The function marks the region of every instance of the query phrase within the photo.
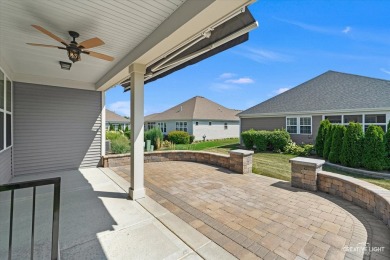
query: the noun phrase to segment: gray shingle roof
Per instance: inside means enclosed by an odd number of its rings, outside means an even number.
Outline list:
[[[333,71],[329,71],[276,96],[263,102],[240,113],[239,116],[243,116],[253,114],[259,114],[297,112],[333,110],[359,109],[390,108],[390,81],[386,80],[372,78]]]
[[[206,98],[200,96],[196,96],[165,111],[160,113],[153,114],[145,117],[145,121],[155,121],[178,120],[192,120],[196,119],[201,120],[219,120],[238,121],[239,119],[237,115],[240,111],[224,107]]]
[[[110,110],[106,109],[106,122],[119,123],[130,123],[130,119],[124,118],[126,117],[121,116]]]

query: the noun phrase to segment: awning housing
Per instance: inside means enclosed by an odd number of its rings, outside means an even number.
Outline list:
[[[247,8],[242,8],[231,18],[219,24],[215,28],[211,28],[196,36],[183,46],[178,49],[147,66],[145,77],[145,84],[164,77],[174,72],[203,60],[214,55],[244,42],[248,40],[249,36],[249,31],[258,27],[258,24],[250,12]],[[130,77],[120,83],[126,91],[130,90]]]

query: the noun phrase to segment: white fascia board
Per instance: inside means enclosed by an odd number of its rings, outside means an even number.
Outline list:
[[[42,76],[32,75],[17,73],[18,74],[14,74],[13,81],[15,82],[32,83],[30,84],[46,85],[50,86],[63,87],[76,89],[91,90],[96,91],[95,86],[93,83],[84,82],[67,79],[62,79],[46,77]]]
[[[210,26],[236,10],[252,3],[255,0],[237,0],[233,1],[219,0],[206,0],[202,1],[192,0],[188,0],[183,4],[154,31],[143,41],[137,47],[132,50],[96,83],[96,90],[105,90],[119,83],[129,76],[128,70],[128,66],[133,63],[138,63],[147,65],[159,58],[165,55],[182,43],[205,30]]]
[[[390,111],[390,107],[385,107],[381,108],[370,108],[352,109],[332,110],[310,111],[299,111],[291,112],[269,113],[262,113],[243,115],[237,115],[241,118],[248,118],[269,117],[275,117],[292,116],[313,115],[334,114],[351,114],[355,113],[376,112],[381,112]]]

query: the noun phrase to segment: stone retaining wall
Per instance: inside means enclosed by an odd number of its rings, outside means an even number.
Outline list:
[[[145,152],[144,155],[144,163],[171,161],[188,161],[209,164],[229,169],[235,172],[244,174],[252,172],[252,157],[253,151],[241,150],[232,150],[229,155],[199,151],[167,151]],[[103,156],[103,167],[113,167],[130,165],[130,154],[122,154],[120,155],[109,155]]]
[[[307,158],[296,157],[290,160],[291,164],[292,186],[312,191],[321,191],[340,197],[368,210],[383,221],[386,225],[390,226],[390,191],[373,184],[351,177],[329,172],[322,171],[322,166],[326,161]]]

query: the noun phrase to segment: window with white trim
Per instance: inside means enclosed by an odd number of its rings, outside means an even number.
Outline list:
[[[157,123],[153,122],[148,122],[146,125],[146,130],[149,130],[155,128],[155,124]]]
[[[286,129],[288,133],[293,134],[312,134],[312,118],[310,117],[305,116],[303,117],[287,117],[286,120]]]
[[[187,132],[188,131],[187,126],[187,122],[176,122],[176,130],[179,131],[183,131]]]
[[[369,125],[375,125],[380,126],[386,133],[386,114],[366,114],[365,117],[364,131],[366,131]]]
[[[166,123],[164,122],[159,122],[157,123],[158,127],[159,129],[160,127],[161,132],[166,133]]]
[[[295,116],[295,118],[287,118],[286,129],[288,133],[293,134],[297,134],[298,132],[298,120]]]
[[[12,83],[0,69],[0,151],[12,146]]]

